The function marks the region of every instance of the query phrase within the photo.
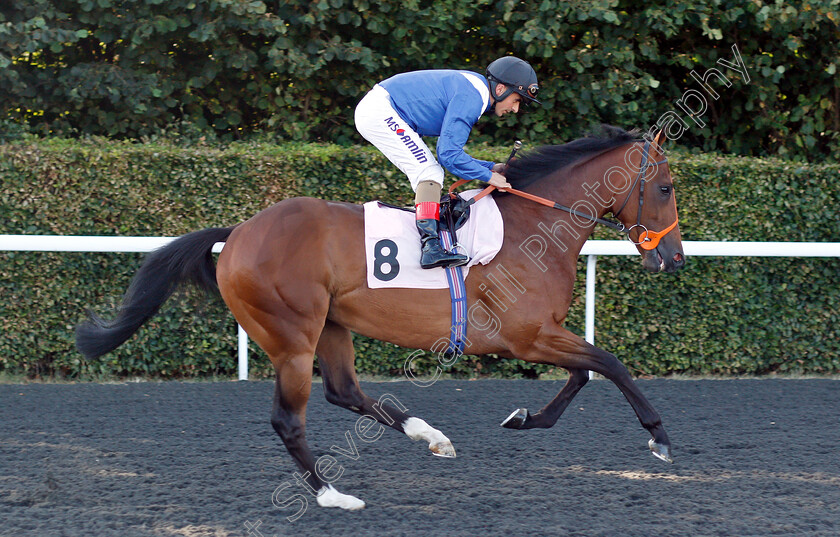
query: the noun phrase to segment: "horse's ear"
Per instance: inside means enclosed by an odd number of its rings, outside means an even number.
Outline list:
[[[666,139],[665,130],[663,127],[655,136],[654,139],[654,143],[661,148],[664,143]]]
[[[663,145],[667,139],[665,128],[661,128],[654,137],[653,142],[653,150],[657,153],[659,157],[665,157],[665,150],[663,149]]]

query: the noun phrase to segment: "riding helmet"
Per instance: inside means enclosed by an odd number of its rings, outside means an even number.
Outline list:
[[[496,101],[501,101],[508,97],[511,92],[516,92],[525,98],[525,103],[535,102],[541,104],[536,98],[539,88],[536,73],[529,63],[519,58],[512,56],[505,56],[494,61],[487,66],[486,77],[489,81],[506,85],[507,89],[501,96],[497,96],[494,91],[490,91]]]

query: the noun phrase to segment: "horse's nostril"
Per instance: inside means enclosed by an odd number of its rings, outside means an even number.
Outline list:
[[[678,266],[682,266],[684,263],[684,258],[682,254],[678,252],[673,256],[673,260]]]

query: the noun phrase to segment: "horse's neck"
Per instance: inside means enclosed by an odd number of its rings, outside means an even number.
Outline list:
[[[614,194],[609,186],[607,178],[608,172],[613,169],[617,162],[614,149],[605,152],[585,162],[569,166],[534,184],[528,191],[532,193],[568,207],[576,208],[580,211],[597,218],[602,218],[611,210],[615,202]]]
[[[546,246],[545,259],[547,263],[556,265],[565,259],[575,263],[584,243],[594,230],[595,223],[584,223],[583,218],[577,218],[577,223],[568,212],[550,208],[535,202],[512,195],[508,195],[499,199],[499,206],[505,219],[506,229],[510,223],[517,228],[513,234],[520,245],[520,250],[526,251],[530,242],[532,246],[535,239]],[[552,189],[540,188],[541,185],[532,185],[526,191],[570,208],[585,195],[581,187],[581,195],[574,194],[573,189]]]
[[[531,186],[526,191],[577,211],[593,218],[602,218],[611,210],[615,200],[613,193],[607,186],[606,172],[612,167],[612,161],[604,154],[582,164],[565,168]],[[578,253],[587,239],[594,231],[596,224],[585,217],[573,216],[566,211],[556,210],[542,211],[543,219],[548,226],[560,219],[571,224],[581,237],[575,237],[574,243]],[[570,231],[567,235],[574,235]]]

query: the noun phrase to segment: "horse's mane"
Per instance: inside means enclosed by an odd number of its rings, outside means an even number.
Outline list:
[[[638,131],[634,130],[628,132],[621,128],[608,125],[602,125],[599,131],[589,133],[584,137],[562,145],[544,146],[534,149],[511,161],[506,171],[505,175],[509,183],[516,189],[521,189],[545,177],[558,170],[575,163],[590,159],[606,151],[641,139]]]

